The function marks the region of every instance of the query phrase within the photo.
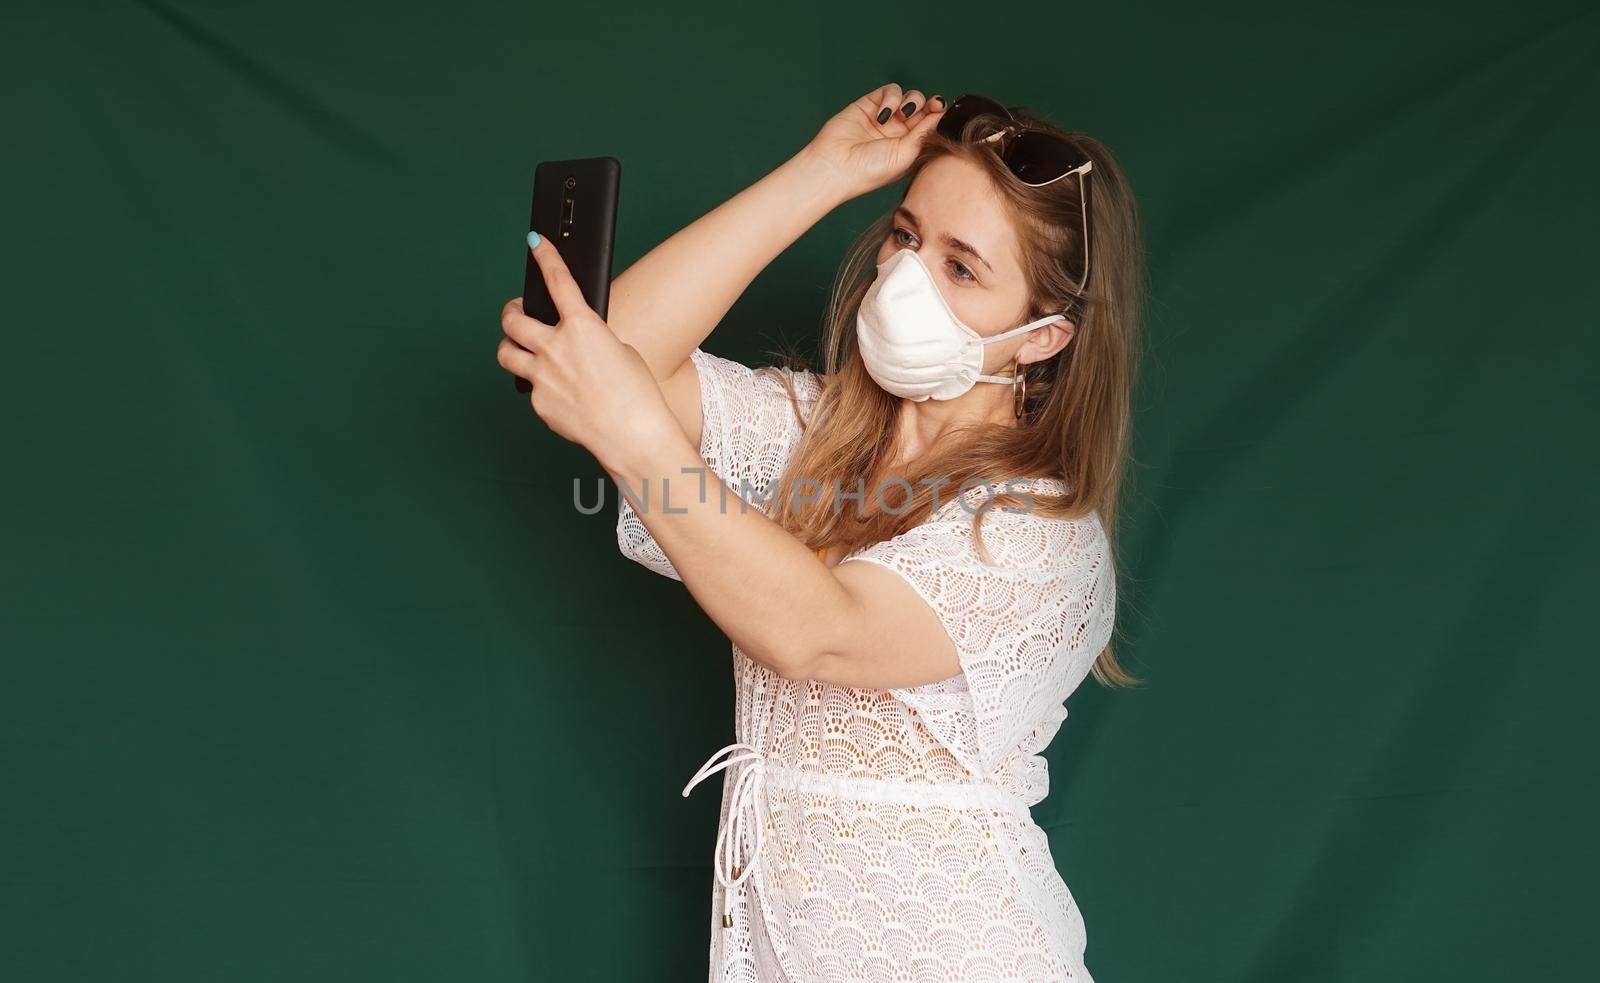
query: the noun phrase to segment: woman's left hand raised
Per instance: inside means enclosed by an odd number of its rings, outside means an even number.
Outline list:
[[[590,307],[555,246],[543,236],[531,250],[559,315],[559,322],[552,326],[524,315],[521,296],[510,300],[502,310],[501,321],[504,334],[496,352],[500,366],[531,383],[530,403],[535,412],[557,435],[586,447],[607,469],[658,442],[663,427],[680,428],[651,372],[638,351],[618,339],[603,319]]]

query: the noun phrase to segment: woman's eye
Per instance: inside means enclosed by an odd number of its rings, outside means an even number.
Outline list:
[[[954,275],[957,279],[976,282],[976,277],[970,270],[957,260],[951,259],[949,263]],[[916,236],[902,227],[895,227],[892,231],[892,237],[899,246],[908,247],[913,244],[907,240],[915,240]]]

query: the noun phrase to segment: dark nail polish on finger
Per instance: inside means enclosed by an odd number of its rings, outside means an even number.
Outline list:
[[[884,107],[877,117],[877,123],[881,125],[887,121],[892,114],[892,110],[888,107]]]
[[[913,101],[911,102],[907,102],[901,109],[903,116],[908,118],[917,110],[917,104]]]
[[[935,101],[942,108],[944,104],[944,101],[942,96],[936,94],[930,98],[929,103],[930,107]]]

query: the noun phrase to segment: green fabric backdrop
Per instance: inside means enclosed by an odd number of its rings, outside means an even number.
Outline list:
[[[1154,293],[1125,536],[1123,653],[1149,684],[1137,693],[1081,689],[1050,752],[1053,792],[1035,811],[1088,923],[1088,964],[1099,981],[1591,979],[1593,853],[1596,523],[1595,119],[1600,118],[1600,14],[1586,2],[1056,5],[1023,22],[1006,6],[729,6],[138,1],[7,3],[4,18],[4,512],[0,711],[0,975],[16,981],[693,980],[704,977],[717,792],[678,796],[703,757],[732,737],[728,644],[681,587],[617,555],[614,494],[598,516],[574,511],[570,483],[603,476],[584,452],[545,431],[494,360],[500,305],[520,291],[530,170],[538,159],[613,153],[624,162],[617,269],[786,158],[845,102],[889,79],[943,93],[988,92],[1101,136],[1120,154],[1145,207]],[[779,339],[813,344],[828,283],[849,236],[893,197],[888,189],[838,210],[759,277],[706,347],[754,363]]]

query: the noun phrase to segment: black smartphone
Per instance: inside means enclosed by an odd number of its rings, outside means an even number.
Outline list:
[[[607,317],[620,183],[620,161],[612,156],[540,162],[535,169],[529,229],[554,243],[590,307],[602,318]],[[525,244],[524,314],[547,324],[555,324],[560,318],[535,259]],[[532,385],[519,377],[514,379],[518,392],[529,393]]]

